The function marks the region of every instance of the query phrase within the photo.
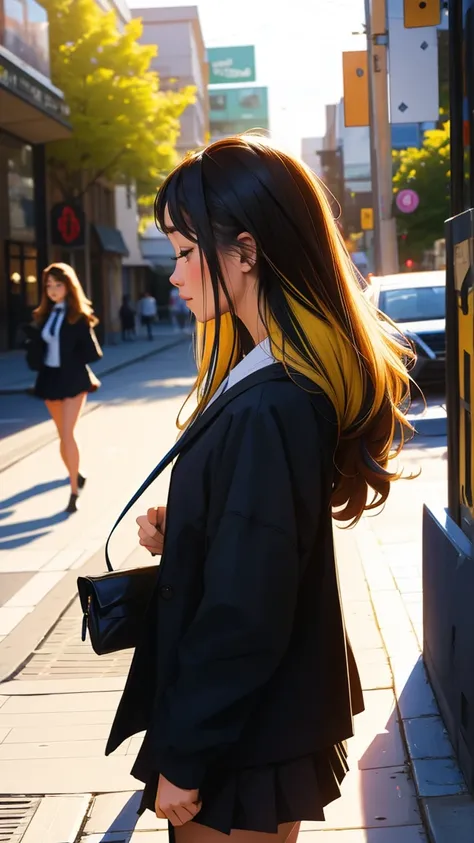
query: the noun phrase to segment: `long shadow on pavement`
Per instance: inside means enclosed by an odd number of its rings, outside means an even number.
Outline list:
[[[4,526],[0,528],[0,551],[5,550],[10,550],[21,547],[30,543],[52,531],[46,528],[56,526],[71,517],[65,512],[60,512],[51,516],[22,522],[18,522]]]
[[[64,478],[44,483],[37,484],[11,497],[0,500],[0,510],[8,509],[13,506],[33,497],[41,495],[63,486],[68,485],[69,481],[67,478]]]

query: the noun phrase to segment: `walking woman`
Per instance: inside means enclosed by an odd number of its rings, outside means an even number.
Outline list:
[[[183,430],[180,454],[173,468],[167,506],[154,508],[138,519],[140,544],[162,557],[156,586],[107,747],[107,754],[133,733],[146,731],[132,773],[145,784],[140,810],[150,809],[170,821],[170,835],[179,843],[217,843],[229,835],[238,843],[296,840],[300,820],[324,820],[324,807],[340,795],[340,786],[348,769],[345,742],[353,733],[353,716],[363,710],[361,685],[345,630],[334,555],[332,521],[357,522],[364,512],[387,500],[391,483],[400,476],[389,464],[395,430],[409,427],[402,410],[409,388],[405,344],[393,325],[383,322],[362,294],[320,183],[303,164],[259,138],[244,135],[220,140],[185,159],[163,184],[156,202],[156,220],[173,245],[177,265],[170,280],[198,321],[196,407]]]
[[[39,307],[35,310],[33,316],[41,332],[43,354],[34,393],[44,401],[56,425],[60,441],[60,454],[70,477],[71,493],[66,512],[73,513],[77,511],[79,490],[85,486],[86,478],[80,471],[80,457],[75,435],[75,428],[88,393],[96,390],[101,384],[87,365],[103,357],[93,329],[98,322],[73,268],[65,263],[53,263],[45,269],[42,276],[43,293]]]

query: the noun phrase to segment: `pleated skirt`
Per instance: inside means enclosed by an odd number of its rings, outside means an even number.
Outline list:
[[[280,824],[304,821],[324,821],[324,807],[340,797],[340,787],[348,770],[346,742],[344,742],[317,753],[282,763],[236,771],[216,770],[215,774],[208,775],[201,790],[202,808],[196,819],[198,823],[229,835],[232,829],[271,833],[276,833]],[[158,774],[146,783],[138,813],[143,813],[147,808],[154,812],[158,780]]]
[[[35,396],[44,400],[62,400],[75,397],[80,394],[94,392],[101,386],[100,382],[87,366],[86,365],[66,369],[61,367],[57,368],[43,366],[38,374],[35,387]]]

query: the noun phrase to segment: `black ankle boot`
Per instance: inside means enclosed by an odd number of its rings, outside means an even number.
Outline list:
[[[71,514],[77,512],[79,508],[78,497],[78,495],[74,494],[71,493],[69,502],[67,507],[65,511]]]
[[[87,478],[84,476],[79,472],[78,475],[78,481],[77,479],[79,491],[80,490],[82,490],[86,484]]]

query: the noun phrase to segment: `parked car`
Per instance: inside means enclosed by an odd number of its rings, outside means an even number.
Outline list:
[[[446,277],[445,271],[428,271],[424,272],[404,273],[382,277],[371,277],[372,299],[379,310],[386,314],[414,344],[417,352],[417,361],[412,373],[416,381],[425,384],[444,385],[445,377],[446,342],[446,318],[445,299]]]

